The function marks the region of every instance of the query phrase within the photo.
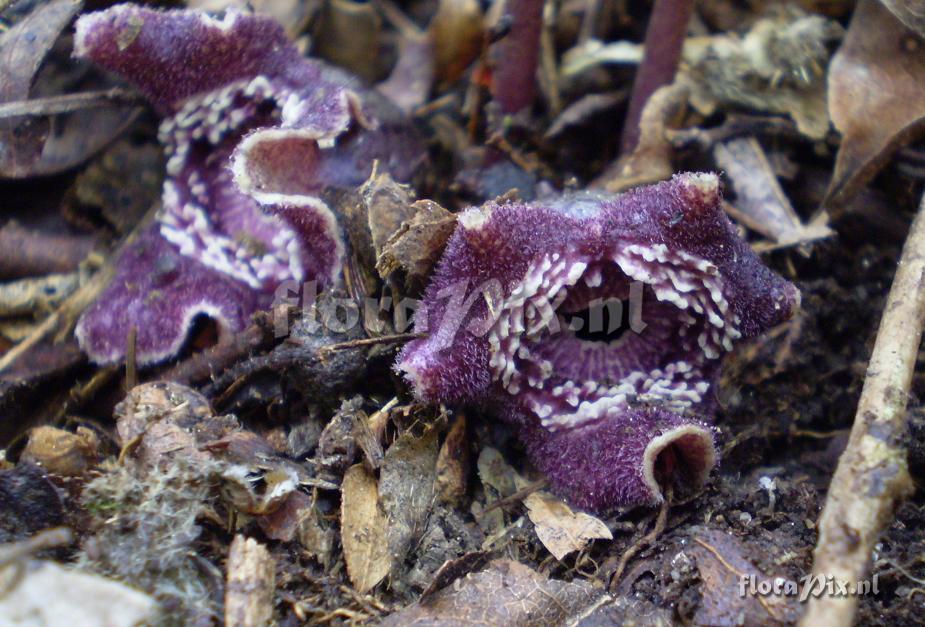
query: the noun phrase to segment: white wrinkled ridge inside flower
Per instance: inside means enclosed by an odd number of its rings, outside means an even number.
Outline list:
[[[651,247],[628,245],[614,254],[613,259],[627,276],[652,286],[658,300],[670,302],[681,310],[692,309],[698,316],[706,316],[711,326],[699,333],[696,342],[709,360],[719,358],[722,350],[731,351],[733,341],[742,336],[735,326],[740,320],[727,321],[728,303],[723,294],[723,284],[716,267],[708,261],[680,251],[670,252],[664,244],[657,244]],[[685,350],[692,351],[692,340],[682,341]],[[687,335],[683,326],[680,330],[682,336]]]
[[[289,94],[284,90],[275,91],[267,77],[259,76],[229,84],[221,89],[188,99],[176,114],[163,120],[158,130],[158,138],[165,148],[168,178],[164,185],[162,213],[158,216],[162,236],[180,249],[181,254],[195,258],[211,268],[240,280],[255,289],[260,289],[269,282],[279,282],[291,279],[300,281],[304,279],[298,238],[294,231],[278,218],[260,215],[256,219],[264,221],[268,230],[276,231],[269,250],[257,254],[241,242],[216,230],[210,222],[208,207],[219,200],[208,194],[223,187],[232,191],[235,185],[229,169],[222,169],[210,185],[202,179],[198,169],[187,167],[194,142],[205,142],[216,147],[231,133],[236,132],[256,115],[258,106],[265,101],[279,102]],[[188,199],[182,203],[178,184],[188,190]]]
[[[498,316],[488,335],[492,375],[510,395],[520,396],[523,404],[539,418],[543,426],[551,430],[574,427],[592,421],[617,415],[633,402],[656,402],[679,411],[703,401],[711,383],[702,374],[701,365],[732,349],[732,342],[742,336],[736,327],[741,321],[731,313],[717,268],[707,260],[657,244],[650,247],[630,243],[613,249],[608,261],[596,261],[574,255],[545,254],[529,267],[522,280],[498,308]],[[569,337],[566,351],[552,353],[571,361],[584,357],[574,352],[589,347],[606,361],[618,364],[619,377],[574,378],[562,372],[567,363],[555,363],[542,355],[559,334],[573,333],[557,320],[557,310],[573,291],[583,290],[582,300],[596,294],[608,295],[602,264],[613,263],[622,273],[625,282],[640,281],[660,303],[669,303],[672,307],[660,306],[660,320],[651,320],[654,332],[647,337],[644,330],[633,342],[622,336],[605,344]],[[660,362],[657,367],[633,367],[634,355],[648,338],[648,356]],[[677,352],[690,357],[661,363]]]

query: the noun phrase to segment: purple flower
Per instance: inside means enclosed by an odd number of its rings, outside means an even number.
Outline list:
[[[221,19],[190,10],[161,11],[125,4],[79,18],[74,52],[133,83],[164,117],[158,135],[168,157],[161,209],[155,224],[119,259],[116,278],[79,321],[76,334],[83,348],[96,363],[121,359],[130,327],[137,327],[137,360],[144,365],[173,357],[186,338],[191,321],[198,313],[214,317],[223,333],[242,329],[253,311],[269,305],[282,282],[314,280],[323,286],[338,280],[345,248],[335,216],[318,195],[327,187],[353,188],[367,178],[375,159],[398,180],[409,180],[424,154],[415,134],[401,114],[379,95],[359,89],[347,74],[301,56],[275,20],[228,10]]]
[[[741,338],[753,337],[791,316],[800,302],[798,289],[766,268],[737,233],[721,209],[717,177],[712,174],[681,174],[669,181],[613,197],[586,193],[533,204],[489,204],[463,212],[417,315],[416,329],[430,334],[406,345],[397,364],[421,400],[488,405],[518,427],[533,462],[547,474],[556,490],[575,504],[594,509],[661,502],[666,481],[690,488],[701,485],[717,460],[710,423],[715,408],[714,391],[722,356]]]

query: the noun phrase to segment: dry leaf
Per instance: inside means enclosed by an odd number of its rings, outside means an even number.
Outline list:
[[[70,0],[55,0],[38,6],[30,14],[0,36],[0,103],[27,99],[36,75],[46,56],[62,31],[81,8],[81,3]],[[0,120],[0,174],[12,177],[22,177],[30,175],[33,164],[41,159],[41,152],[49,130],[48,119],[23,117]]]
[[[662,607],[656,604],[646,595],[630,595],[611,598],[603,597],[569,622],[569,626],[594,627],[601,627],[615,625],[622,627],[672,627],[680,623],[674,617],[674,613],[670,607]]]
[[[429,34],[435,46],[436,75],[442,83],[454,83],[478,55],[482,47],[484,26],[481,6],[479,0],[440,0],[435,14],[429,26]]]
[[[379,172],[377,167],[359,190],[364,204],[373,251],[377,257],[381,254],[388,240],[398,231],[400,226],[415,214],[411,207],[415,199],[414,193],[410,186],[397,183],[388,172]]]
[[[792,246],[831,236],[833,232],[827,226],[827,215],[823,212],[808,225],[803,224],[780,185],[761,146],[754,137],[743,137],[718,143],[714,146],[713,153],[718,168],[724,171],[731,182],[735,194],[734,211],[729,211],[732,216],[747,227],[771,239],[779,246]]]
[[[749,624],[760,625],[791,624],[795,622],[800,612],[796,597],[780,595],[740,595],[740,583],[742,576],[749,575],[754,576],[756,582],[773,579],[757,570],[747,557],[748,547],[731,535],[717,530],[705,529],[693,529],[692,534],[694,540],[689,551],[695,556],[702,583],[701,588],[701,604],[694,616],[694,623],[704,625]]]
[[[481,452],[477,461],[477,470],[482,483],[485,494],[484,506],[488,506],[494,502],[512,495],[517,491],[517,473],[506,461],[497,449],[491,447],[484,447]],[[504,513],[499,507],[480,517],[478,509],[482,504],[473,501],[472,508],[480,525],[487,534],[492,534],[504,526]]]
[[[568,50],[563,54],[560,72],[562,78],[570,78],[602,64],[637,65],[643,60],[643,48],[641,44],[625,41],[617,41],[606,44],[596,39],[589,39],[586,41]]]
[[[467,480],[470,468],[470,447],[467,435],[467,423],[465,414],[459,413],[456,417],[442,445],[437,459],[436,468],[435,492],[440,502],[456,507],[461,505],[467,493]]]
[[[840,208],[885,165],[896,150],[921,136],[925,127],[925,42],[909,30],[876,0],[861,0],[857,6],[844,42],[832,61],[828,81],[829,88],[828,99],[833,122],[842,135],[834,173],[823,205],[832,209]]]
[[[915,31],[921,36],[925,37],[925,7],[920,0],[881,0],[882,3],[907,27]]]
[[[46,314],[52,312],[70,295],[87,281],[88,272],[73,272],[65,274],[48,274],[44,276],[0,283],[0,317],[31,317],[35,314]]]
[[[401,223],[385,244],[377,258],[376,270],[384,278],[400,268],[406,272],[408,283],[419,284],[425,281],[443,250],[456,225],[456,216],[431,200],[421,200],[412,204],[410,208],[413,213],[409,219]]]
[[[37,464],[52,474],[63,476],[80,476],[99,459],[99,439],[93,431],[85,427],[78,427],[75,433],[47,425],[35,428],[30,432],[28,442],[20,456],[20,460]]]
[[[627,96],[626,90],[612,92],[591,94],[584,95],[564,109],[556,118],[544,134],[544,138],[551,139],[557,137],[568,129],[588,123],[590,118],[616,108],[626,100]]]
[[[214,416],[207,399],[198,392],[188,387],[170,382],[151,382],[134,387],[115,408],[116,427],[120,446],[129,448],[131,455],[149,467],[168,462],[177,456],[204,461],[213,458],[212,454],[202,448],[205,444],[218,440],[239,427],[237,420],[232,416]]]
[[[516,483],[516,472],[506,461],[497,449],[490,447],[486,447],[481,450],[477,463],[478,473],[483,484],[492,489],[493,493],[487,494],[489,502],[510,496],[517,490]]]
[[[23,564],[16,564],[0,569],[0,618],[3,625],[67,625],[71,627],[131,627],[142,624],[156,624],[158,616],[158,604],[152,597],[121,583],[96,575],[65,568],[53,562],[33,560]]]
[[[433,502],[436,460],[438,452],[437,429],[433,428],[419,438],[410,433],[405,433],[389,447],[385,454],[380,472],[379,492],[381,505],[388,521],[387,538],[388,549],[393,561],[393,574],[404,560],[411,546],[419,539],[425,528],[425,522]]]
[[[23,116],[0,120],[0,176],[14,178],[53,174],[75,166],[103,147],[122,131],[137,114],[138,109],[100,106],[54,116]],[[32,96],[49,96],[58,94],[63,84],[78,85],[85,90],[112,86],[110,82],[85,77],[85,70],[66,60],[63,54],[48,55],[64,29],[82,6],[81,2],[73,0],[53,0],[38,4],[30,14],[0,35],[0,103],[25,100]]]
[[[342,491],[341,532],[344,555],[350,580],[359,593],[365,593],[381,581],[389,572],[391,564],[388,542],[388,521],[379,504],[379,497],[376,479],[361,463],[349,468],[343,478]]]
[[[537,537],[556,559],[561,561],[567,554],[584,549],[593,539],[612,539],[612,533],[602,521],[592,515],[582,512],[574,513],[564,501],[546,492],[534,492],[525,499],[529,517],[534,524]]]
[[[451,585],[429,596],[424,603],[413,605],[386,618],[381,624],[388,627],[415,624],[425,624],[433,626],[468,625],[502,625],[510,627],[564,624],[571,617],[601,598],[604,594],[584,582],[566,582],[548,579],[526,566],[510,560],[495,560],[486,569],[457,580]]]
[[[593,183],[593,187],[602,187],[611,192],[619,192],[634,187],[670,178],[674,171],[671,160],[674,150],[665,135],[665,129],[676,124],[684,113],[688,97],[688,89],[681,84],[675,83],[660,88],[651,95],[645,106],[639,122],[640,130],[638,143],[631,154],[620,159],[611,166]]]
[[[403,38],[400,48],[399,57],[388,79],[377,86],[377,90],[386,96],[406,114],[410,114],[428,100],[434,79],[434,47],[429,36],[420,36]]]
[[[314,30],[315,37],[313,51],[318,56],[361,77],[369,83],[381,78],[382,58],[380,47],[382,35],[382,20],[375,6],[371,3],[352,0],[327,0],[324,4]]]
[[[795,6],[789,6],[772,16],[758,20],[744,37],[727,34],[686,40],[682,58],[688,67],[678,77],[691,88],[691,104],[704,115],[711,115],[719,107],[746,107],[753,110],[787,114],[795,121],[800,132],[814,139],[824,139],[830,126],[826,103],[825,69],[829,59],[828,44],[840,38],[843,31],[837,22],[815,15],[807,15]]]
[[[455,581],[475,570],[483,568],[489,561],[489,553],[482,551],[476,551],[463,554],[457,558],[447,560],[433,574],[430,582],[421,594],[420,600],[424,601],[429,596],[448,586]]]

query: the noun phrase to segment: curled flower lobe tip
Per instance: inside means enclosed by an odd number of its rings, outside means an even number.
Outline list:
[[[348,188],[362,183],[376,159],[398,179],[407,180],[421,161],[422,149],[412,128],[398,112],[380,97],[360,89],[349,75],[301,56],[275,20],[228,9],[219,17],[192,10],[155,10],[127,3],[81,16],[76,27],[75,54],[118,74],[141,91],[163,117],[157,136],[168,158],[161,207],[154,226],[119,261],[115,280],[80,320],[76,335],[93,362],[113,362],[125,355],[124,343],[130,326],[139,327],[157,311],[163,323],[150,327],[151,333],[139,335],[136,357],[142,366],[172,357],[189,332],[191,311],[215,316],[221,331],[240,331],[255,310],[268,307],[277,288],[286,281],[315,281],[322,287],[338,281],[344,257],[343,238],[335,216],[319,195],[327,188]],[[214,285],[198,294],[190,285]],[[159,274],[158,267],[175,267],[171,274]],[[152,276],[159,277],[155,293],[151,294]]]
[[[658,502],[663,498],[659,484],[672,481],[690,489],[703,483],[717,459],[710,424],[715,407],[714,390],[723,356],[742,338],[753,337],[791,316],[800,303],[796,288],[764,266],[721,210],[718,178],[712,173],[676,175],[672,180],[617,196],[583,193],[537,203],[492,203],[463,213],[427,291],[417,322],[429,336],[408,343],[396,364],[421,400],[483,404],[518,426],[531,458],[549,477],[556,489],[577,504],[595,509]]]

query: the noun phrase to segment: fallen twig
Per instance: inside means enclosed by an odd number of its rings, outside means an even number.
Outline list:
[[[7,279],[34,276],[43,276],[53,273],[65,273],[75,271],[80,263],[91,251],[96,243],[93,236],[52,234],[25,228],[12,221],[0,228],[0,277]]]
[[[427,336],[423,333],[402,333],[369,338],[362,338],[329,345],[319,349],[318,354],[322,359],[330,353],[348,349],[368,346],[373,345],[407,341]]]
[[[665,499],[662,504],[651,532],[640,538],[625,550],[611,578],[609,588],[611,591],[615,590],[629,561],[639,552],[653,543],[664,531],[667,525],[668,512],[672,504],[673,490],[669,484],[665,489]]]
[[[115,264],[123,250],[133,243],[154,218],[158,206],[154,205],[132,232],[125,237],[103,266],[97,271],[95,275],[74,292],[53,312],[46,317],[29,336],[12,348],[0,358],[0,372],[6,370],[24,354],[55,331],[55,341],[61,341],[72,331],[78,317],[96,298],[107,285],[115,274]]]
[[[476,518],[481,519],[490,512],[500,508],[504,508],[516,503],[522,502],[527,496],[544,488],[548,485],[548,479],[544,478],[533,482],[521,489],[508,496],[488,504],[480,513],[476,515]]]
[[[17,101],[0,104],[0,119],[23,116],[37,116],[66,113],[79,110],[97,108],[109,106],[111,107],[143,104],[144,100],[141,95],[134,91],[122,88],[112,88],[112,89],[92,91]]]
[[[881,532],[892,520],[894,509],[912,490],[905,445],[908,435],[906,407],[925,320],[925,196],[910,229],[885,307],[847,447],[839,460],[819,523],[819,539],[816,547],[813,571],[815,576],[832,576],[835,582],[846,584],[850,591],[869,573],[871,554]],[[851,625],[857,609],[858,597],[852,594],[812,597],[801,625]]]

